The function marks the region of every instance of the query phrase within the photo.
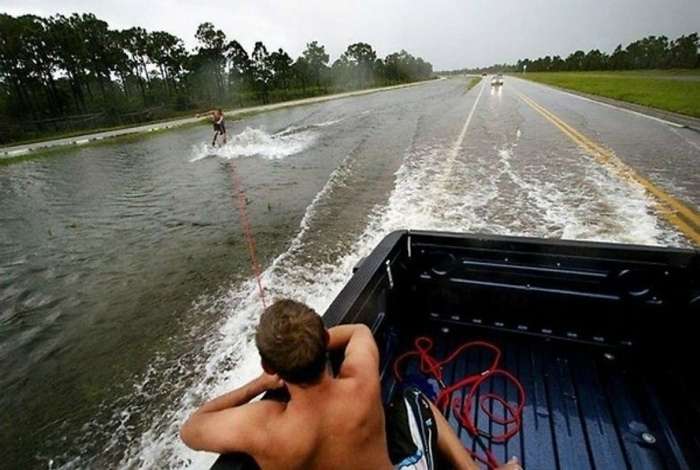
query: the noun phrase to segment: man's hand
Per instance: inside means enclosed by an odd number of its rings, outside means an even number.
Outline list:
[[[285,384],[277,375],[264,373],[244,385],[234,390],[209,401],[196,410],[184,424],[180,431],[181,438],[186,445],[197,450],[204,450],[221,453],[240,451],[249,451],[259,444],[261,434],[252,430],[259,430],[261,422],[265,422],[270,417],[280,412],[281,404],[273,400],[261,400],[249,403],[254,398],[267,391],[277,389]]]
[[[263,372],[257,379],[261,387],[265,390],[273,390],[281,388],[285,385],[284,381],[276,374],[270,374]]]
[[[517,457],[512,457],[507,463],[503,465],[498,467],[496,470],[523,470],[523,468],[519,463]]]

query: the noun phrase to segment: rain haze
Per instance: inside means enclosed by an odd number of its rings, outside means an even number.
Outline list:
[[[294,57],[300,54],[306,43],[315,40],[325,45],[333,61],[349,44],[360,41],[370,43],[383,56],[402,48],[431,62],[437,70],[486,66],[496,63],[512,63],[522,58],[549,55],[565,56],[577,49],[587,50],[596,48],[609,52],[618,44],[625,44],[647,35],[665,35],[672,38],[695,31],[700,17],[700,2],[693,0],[617,0],[613,1],[555,0],[504,0],[496,2],[481,0],[438,0],[430,2],[383,1],[333,2],[318,0],[292,2],[288,1],[186,2],[166,0],[105,2],[70,0],[63,1],[45,0],[4,1],[0,2],[0,10],[13,15],[28,13],[45,16],[57,13],[92,12],[115,28],[141,26],[149,30],[164,30],[181,37],[190,48],[195,46],[194,34],[198,24],[208,21],[224,31],[229,39],[236,39],[249,51],[256,40],[262,40],[271,49],[283,48]]]

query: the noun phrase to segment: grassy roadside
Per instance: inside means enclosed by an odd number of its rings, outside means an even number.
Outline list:
[[[700,70],[679,70],[673,71],[651,70],[643,71],[622,71],[618,72],[606,71],[580,72],[538,72],[516,75],[519,77],[537,82],[642,105],[696,117],[700,117]]]
[[[477,85],[481,81],[482,77],[478,76],[480,77],[471,77],[466,86],[465,93],[469,91]]]
[[[87,134],[91,134],[112,131],[141,126],[156,125],[194,116],[196,112],[186,111],[188,112],[182,112],[170,114],[165,118],[137,123],[119,125],[78,130],[62,132],[47,132],[46,134],[28,139],[25,139],[2,145],[8,147],[21,145],[25,145],[43,142],[49,140],[56,140],[74,137],[79,137]]]

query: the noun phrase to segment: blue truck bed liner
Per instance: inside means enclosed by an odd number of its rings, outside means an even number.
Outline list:
[[[503,444],[484,440],[498,460],[504,462],[512,456],[517,456],[527,469],[654,469],[677,468],[666,464],[675,460],[664,435],[656,436],[659,420],[654,407],[659,398],[645,378],[645,371],[638,371],[633,360],[602,350],[592,350],[572,344],[563,345],[544,340],[490,334],[484,330],[469,331],[449,330],[433,327],[414,333],[421,336],[430,330],[435,343],[435,356],[440,359],[466,341],[487,340],[502,350],[502,367],[518,378],[527,393],[520,432]],[[468,350],[453,363],[448,364],[443,371],[445,380],[448,385],[467,375],[477,374],[488,367],[492,355],[486,350]],[[518,400],[517,389],[501,377],[495,377],[482,388],[481,393],[496,393],[515,407]],[[470,433],[463,428],[448,406],[446,417],[466,448],[478,454],[483,454]],[[494,422],[476,407],[473,420],[479,428],[491,434],[500,434],[505,430],[503,425]],[[391,368],[387,366],[382,382],[385,401],[390,401],[399,388]],[[406,376],[421,375],[417,359],[406,362]],[[407,341],[397,350],[396,354],[413,349],[412,341]],[[503,409],[494,402],[491,411],[502,417]],[[390,364],[397,355],[384,355],[384,360]],[[401,337],[410,338],[415,336],[401,332]],[[462,398],[462,392],[457,392],[454,397]]]

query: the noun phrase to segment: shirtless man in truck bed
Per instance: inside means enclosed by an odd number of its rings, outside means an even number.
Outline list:
[[[315,469],[356,470],[435,469],[436,449],[456,470],[479,470],[439,411],[418,391],[407,390],[385,413],[380,394],[379,352],[371,331],[364,325],[342,325],[326,330],[319,315],[306,305],[290,300],[281,300],[264,310],[255,337],[265,373],[244,386],[205,403],[182,426],[181,437],[190,448],[220,453],[243,452],[251,456],[262,469]],[[264,392],[287,386],[289,401],[251,400]],[[344,350],[344,357],[338,375],[331,375],[327,351]],[[522,469],[514,458],[499,469],[504,470]]]

